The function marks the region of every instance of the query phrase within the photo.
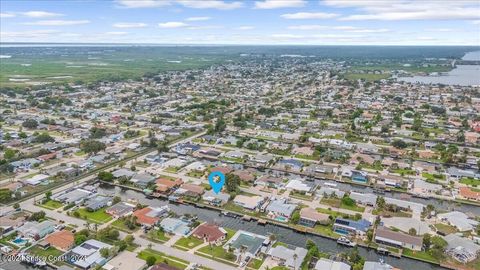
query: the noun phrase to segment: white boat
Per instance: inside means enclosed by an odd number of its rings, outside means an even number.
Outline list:
[[[337,243],[343,245],[351,247],[354,247],[358,244],[354,242],[345,237],[341,236],[343,237],[341,237],[337,239]]]

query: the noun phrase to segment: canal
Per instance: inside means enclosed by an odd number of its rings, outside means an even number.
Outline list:
[[[165,200],[159,199],[150,199],[145,197],[143,193],[128,189],[124,189],[116,186],[102,185],[98,188],[98,192],[102,194],[118,196],[125,200],[131,199],[136,200],[140,203],[153,206],[160,206],[167,205],[175,212],[179,214],[187,214],[197,215],[200,220],[209,222],[213,222],[221,226],[231,228],[237,230],[244,230],[263,235],[275,234],[278,240],[287,244],[301,247],[305,247],[307,239],[313,240],[318,246],[320,251],[333,255],[349,250],[347,248],[339,245],[333,240],[317,236],[301,234],[290,229],[268,224],[264,226],[259,225],[255,222],[248,222],[238,219],[219,215],[219,212],[204,208],[198,208],[190,205],[172,204]],[[406,258],[397,258],[380,256],[372,250],[360,247],[359,251],[362,256],[371,261],[377,261],[382,258],[389,264],[404,270],[413,269],[417,270],[438,269],[444,269],[444,268],[426,263]]]

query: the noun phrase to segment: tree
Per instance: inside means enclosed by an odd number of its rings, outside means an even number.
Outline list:
[[[422,242],[424,250],[427,251],[430,249],[431,245],[431,235],[427,233],[425,233],[423,237],[423,241]]]
[[[42,143],[53,142],[56,140],[47,133],[45,132],[40,134],[39,134],[34,138],[33,142],[36,143]]]
[[[417,234],[417,232],[415,228],[410,228],[408,232],[409,235],[416,236]]]
[[[98,173],[98,179],[102,181],[108,182],[112,182],[114,177],[112,173],[110,172],[102,171]]]
[[[40,212],[35,212],[31,214],[28,218],[28,221],[38,221],[44,218],[45,218],[46,213],[43,211],[38,211]]]
[[[86,153],[97,153],[105,149],[106,147],[104,143],[94,140],[85,140],[87,141],[82,141],[80,145],[81,150],[85,152]]]
[[[293,224],[297,224],[299,221],[300,217],[300,213],[297,211],[295,211],[292,215],[290,220]]]
[[[121,198],[119,196],[115,196],[114,198],[113,196],[112,203],[112,204],[116,204],[120,202],[121,202]]]
[[[76,245],[79,245],[87,240],[89,238],[86,235],[82,234],[76,234],[74,238],[74,241]]]
[[[23,127],[30,129],[34,129],[38,127],[38,122],[36,120],[32,119],[29,119],[25,120],[22,124]]]
[[[45,194],[46,201],[47,199],[48,201],[51,200],[52,192],[51,191],[47,191]]]
[[[94,127],[90,129],[90,138],[95,139],[101,138],[105,136],[106,134],[106,130],[103,128]]]
[[[376,200],[376,204],[377,208],[381,210],[384,209],[385,205],[385,201],[384,197],[380,196],[378,196]]]
[[[14,209],[16,210],[20,209],[20,204],[19,203],[15,203],[13,206]]]
[[[105,258],[108,258],[110,254],[110,252],[109,248],[101,248],[100,251],[100,255]]]
[[[239,176],[232,174],[227,174],[226,177],[226,184],[225,182],[226,189],[229,193],[236,192],[239,190],[240,180]]]
[[[156,262],[156,258],[153,256],[151,255],[147,257],[146,260],[147,265],[150,266],[154,265]]]
[[[134,241],[135,237],[134,239],[134,236],[130,235],[126,235],[128,236],[125,236],[124,240],[127,245],[132,245]]]
[[[6,148],[4,151],[4,158],[7,160],[9,160],[15,157],[17,151],[14,150],[9,148]]]
[[[394,148],[402,149],[406,148],[408,146],[407,143],[402,140],[398,139],[397,139],[392,142],[392,146],[396,147]]]

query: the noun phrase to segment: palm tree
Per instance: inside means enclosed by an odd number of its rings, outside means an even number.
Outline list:
[[[296,261],[298,257],[297,253],[294,253],[293,257],[294,263],[294,269],[297,269],[296,265]]]

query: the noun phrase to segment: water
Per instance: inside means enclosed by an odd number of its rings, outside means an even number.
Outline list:
[[[263,235],[275,234],[278,240],[287,244],[301,247],[305,247],[307,239],[313,240],[318,246],[321,251],[333,255],[350,250],[346,247],[340,246],[333,240],[317,236],[301,234],[289,229],[268,224],[264,226],[260,226],[255,222],[247,222],[230,217],[220,216],[219,212],[207,209],[197,208],[190,205],[183,205],[171,204],[167,201],[159,199],[148,199],[140,192],[106,185],[102,185],[98,189],[99,193],[119,196],[124,200],[133,199],[137,200],[142,204],[154,206],[159,206],[168,205],[175,212],[179,214],[185,214],[187,213],[197,215],[200,220],[209,222],[213,222],[219,225],[237,230],[244,230]],[[427,270],[440,269],[444,268],[405,258],[382,257],[372,250],[368,250],[360,247],[359,251],[362,256],[371,261],[378,261],[381,257],[390,265],[403,269]]]
[[[460,86],[480,85],[480,65],[457,65],[457,67],[444,75],[434,76],[422,76],[404,77],[398,78],[398,80],[415,83],[416,82],[431,84],[462,85]],[[480,51],[475,51],[464,54],[466,55],[461,59],[466,60],[480,60]]]

